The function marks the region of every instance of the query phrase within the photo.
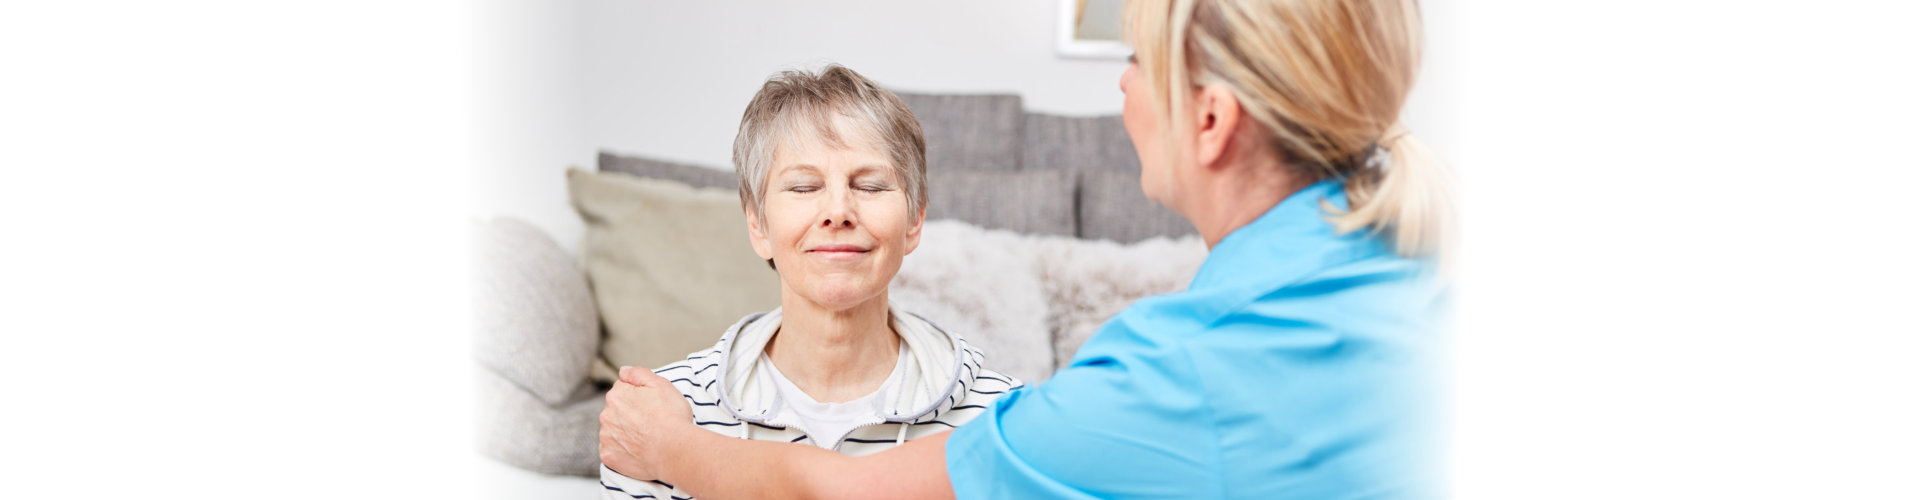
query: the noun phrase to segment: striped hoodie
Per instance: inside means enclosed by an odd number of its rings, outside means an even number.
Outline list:
[[[850,456],[864,456],[899,445],[905,441],[954,428],[978,415],[1003,393],[1024,385],[1019,380],[981,367],[984,355],[957,335],[948,333],[921,317],[895,309],[889,312],[893,330],[901,336],[906,354],[901,381],[885,394],[869,421],[827,447]],[[678,388],[691,407],[695,423],[703,429],[743,439],[800,443],[819,446],[798,423],[792,412],[781,412],[783,403],[771,377],[756,367],[756,361],[780,325],[781,311],[751,314],[732,326],[713,348],[694,353],[685,360],[654,370]],[[604,499],[690,499],[690,495],[664,482],[630,479],[602,465],[600,469]]]

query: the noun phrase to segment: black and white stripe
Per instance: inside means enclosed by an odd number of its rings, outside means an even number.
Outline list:
[[[693,353],[686,359],[655,370],[681,392],[689,404],[695,423],[704,429],[730,437],[744,437],[756,440],[796,443],[813,443],[810,437],[798,429],[739,419],[718,392],[726,390],[717,383],[728,367],[721,366],[733,336],[757,314],[737,324],[715,348]],[[910,440],[954,429],[986,411],[1005,393],[1025,386],[1018,379],[982,367],[984,354],[957,336],[950,335],[956,345],[961,367],[953,372],[959,377],[949,393],[928,411],[914,416],[906,424],[905,440]],[[649,498],[668,500],[692,500],[687,493],[662,482],[632,480],[602,466],[602,482],[608,499]],[[854,456],[870,455],[897,446],[902,436],[900,423],[889,422],[860,427],[849,434],[833,447],[838,452]]]

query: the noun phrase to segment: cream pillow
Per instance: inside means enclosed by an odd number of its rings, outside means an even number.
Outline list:
[[[596,381],[609,382],[617,378],[616,367],[624,365],[658,367],[713,345],[728,327],[746,315],[779,307],[780,285],[778,275],[754,253],[749,243],[745,217],[738,197],[732,190],[698,189],[679,182],[641,178],[625,174],[568,170],[570,200],[587,227],[579,253],[605,328],[603,341],[591,374]]]

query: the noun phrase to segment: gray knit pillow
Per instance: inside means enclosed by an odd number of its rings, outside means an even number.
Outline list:
[[[472,225],[473,258],[474,355],[480,364],[548,403],[560,403],[585,381],[599,340],[599,317],[585,277],[568,254],[539,229],[519,220],[503,218]]]
[[[567,398],[560,402],[544,401],[523,390],[517,384],[482,368],[474,376],[475,402],[478,411],[474,422],[478,447],[482,454],[508,464],[540,473],[591,477],[596,476],[599,464],[598,448],[599,414],[605,407],[604,391],[583,379]]]

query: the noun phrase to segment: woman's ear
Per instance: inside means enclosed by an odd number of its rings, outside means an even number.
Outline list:
[[[915,213],[911,218],[910,225],[906,233],[906,254],[911,254],[917,247],[919,243],[926,213],[924,207]]]
[[[1234,139],[1239,130],[1243,110],[1232,92],[1220,85],[1205,85],[1198,91],[1195,101],[1197,141],[1196,148],[1198,164],[1209,169],[1221,166],[1221,160],[1229,156],[1230,148],[1235,146]]]
[[[750,242],[758,256],[764,259],[772,259],[771,245],[765,229],[752,209],[742,208],[746,216]]]

